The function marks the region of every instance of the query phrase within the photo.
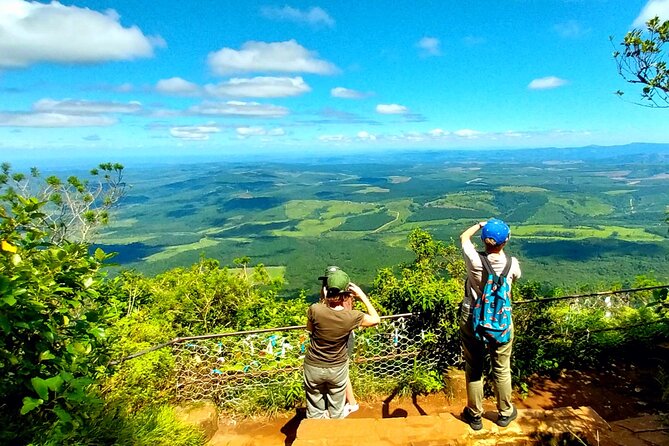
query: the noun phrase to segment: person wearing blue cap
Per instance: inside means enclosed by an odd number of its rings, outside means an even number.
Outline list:
[[[460,334],[465,366],[467,393],[467,405],[460,416],[474,430],[482,429],[483,399],[483,375],[486,352],[490,353],[497,403],[498,417],[494,422],[504,428],[517,417],[517,411],[512,402],[512,392],[510,362],[513,339],[504,344],[486,343],[477,339],[473,332],[472,313],[473,303],[481,296],[486,280],[483,263],[481,256],[487,257],[492,268],[497,275],[502,274],[509,261],[511,263],[506,280],[513,281],[521,277],[521,272],[518,260],[514,257],[508,258],[503,249],[509,240],[510,232],[508,225],[501,220],[495,218],[475,224],[463,232],[460,237],[467,273],[465,296],[460,307]],[[470,238],[480,230],[485,252],[478,253]]]
[[[304,359],[303,374],[307,406],[307,418],[342,418],[347,415],[345,411],[346,389],[349,382],[348,371],[348,342],[351,331],[356,328],[374,326],[380,322],[380,318],[364,291],[358,286],[350,281],[349,275],[336,266],[329,266],[324,275],[318,278],[322,281],[321,294],[321,301],[310,306],[307,313],[307,329],[311,334],[309,347]],[[352,308],[352,299],[358,299],[366,306],[367,314]]]

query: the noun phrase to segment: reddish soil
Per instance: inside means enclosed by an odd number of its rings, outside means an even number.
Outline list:
[[[627,365],[607,364],[602,369],[584,372],[576,371],[564,371],[557,377],[538,376],[531,378],[529,395],[516,395],[515,402],[518,408],[545,409],[573,406],[590,406],[609,422],[658,412],[668,408],[661,400],[661,388],[657,367]],[[436,394],[411,398],[399,398],[390,396],[385,400],[370,400],[360,401],[360,410],[350,415],[351,418],[380,418],[431,415],[450,412],[454,414],[459,414],[464,404],[464,389],[457,390],[450,400],[443,394]],[[297,429],[304,416],[304,409],[297,409],[294,413],[279,415],[270,419],[250,419],[228,423],[222,422],[220,426],[230,433],[252,435],[256,446],[291,445],[296,435]],[[486,410],[495,411],[495,405],[493,400],[486,400]]]

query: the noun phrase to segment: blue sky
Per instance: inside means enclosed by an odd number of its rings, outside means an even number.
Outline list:
[[[205,0],[31,2],[20,0],[0,0],[0,158],[115,157],[219,154],[232,158],[238,153],[291,151],[301,153],[342,152],[361,149],[388,150],[399,149],[565,147],[624,144],[631,142],[669,142],[669,110],[635,106],[638,92],[618,76],[609,35],[619,43],[626,32],[656,13],[669,20],[669,0],[603,0],[355,1],[289,2]],[[613,93],[621,88],[626,92],[623,101]]]

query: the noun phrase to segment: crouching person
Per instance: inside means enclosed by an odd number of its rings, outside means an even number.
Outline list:
[[[350,282],[349,276],[335,265],[326,269],[325,275],[319,278],[322,282],[321,301],[310,306],[307,313],[308,317],[307,328],[311,335],[310,345],[304,360],[304,384],[306,392],[307,410],[307,418],[341,418],[345,416],[344,409],[348,379],[348,351],[347,344],[350,332],[359,327],[368,327],[376,325],[380,322],[379,316],[366,295],[358,286]],[[358,299],[366,306],[367,313],[352,309],[349,304],[352,299]]]

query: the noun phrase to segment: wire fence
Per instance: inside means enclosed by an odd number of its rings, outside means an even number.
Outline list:
[[[309,338],[304,325],[273,330],[258,330],[184,339],[172,345],[177,371],[177,396],[179,400],[195,401],[205,399],[214,401],[220,408],[245,413],[290,406],[303,398],[302,379],[302,369],[303,359],[309,344]],[[359,394],[366,395],[392,391],[398,383],[408,379],[418,370],[432,370],[445,359],[440,349],[439,333],[423,331],[418,316],[409,313],[384,317],[378,326],[354,331],[355,339],[353,349],[349,351],[350,375],[353,386]],[[455,364],[460,360],[460,351],[452,351],[448,362]]]

